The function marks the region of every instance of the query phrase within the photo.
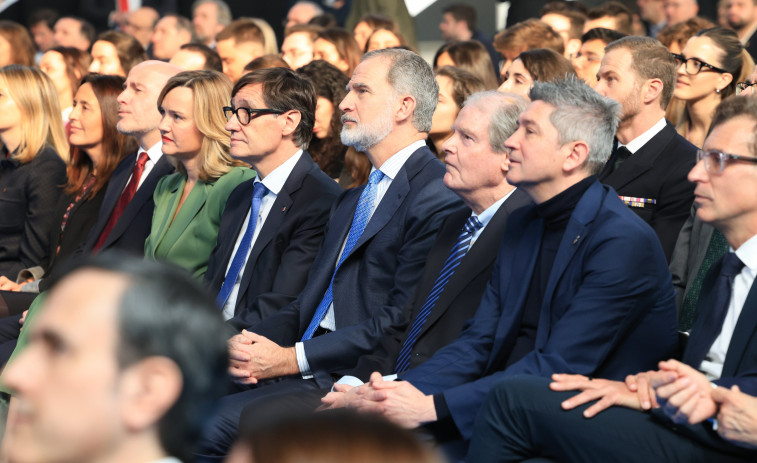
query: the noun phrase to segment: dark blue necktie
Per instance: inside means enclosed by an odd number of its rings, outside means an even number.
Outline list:
[[[432,288],[414,321],[397,358],[395,373],[401,373],[408,369],[412,349],[424,324],[445,287],[469,249],[471,240],[476,231],[483,226],[476,216],[471,216],[466,222],[463,229],[442,268]]]
[[[377,185],[385,175],[379,170],[374,170],[369,177],[369,181],[360,196],[356,208],[351,226],[342,252],[335,267],[331,280],[322,300],[318,306],[312,319],[302,338],[302,342],[311,339],[327,312],[329,307],[333,301],[333,284],[335,275],[341,264],[349,254],[358,240],[365,228],[369,220],[376,195]]]
[[[697,319],[691,331],[691,335],[684,356],[684,362],[695,368],[699,368],[700,364],[704,360],[712,345],[720,333],[730,304],[732,284],[735,276],[739,274],[744,266],[734,252],[729,252],[723,257],[719,274],[713,285],[713,289],[706,301],[700,300],[700,304]],[[706,305],[701,305],[704,301]]]
[[[242,270],[246,258],[249,252],[256,227],[261,202],[268,190],[261,182],[255,182],[252,195],[250,216],[247,227],[227,273],[216,300],[217,305],[222,309],[226,303],[235,285],[238,276]]]

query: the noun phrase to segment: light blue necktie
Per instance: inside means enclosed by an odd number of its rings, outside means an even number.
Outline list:
[[[376,170],[370,174],[369,181],[360,196],[344,248],[332,275],[331,280],[322,300],[318,306],[312,319],[301,340],[304,341],[311,339],[327,312],[329,307],[333,301],[333,284],[335,275],[341,264],[350,253],[356,243],[363,232],[369,220],[376,194],[377,185],[385,175],[380,170]]]
[[[249,252],[256,227],[260,207],[263,196],[269,191],[261,182],[255,182],[252,195],[250,216],[248,224],[237,251],[233,257],[231,265],[227,273],[216,300],[218,306],[222,309],[226,303],[235,285],[237,278],[243,267],[246,258]]]
[[[469,249],[471,240],[476,231],[483,226],[476,216],[471,216],[464,225],[463,229],[442,268],[432,288],[420,310],[413,322],[409,333],[401,349],[396,362],[395,373],[401,373],[408,369],[412,349],[422,328],[445,287]]]

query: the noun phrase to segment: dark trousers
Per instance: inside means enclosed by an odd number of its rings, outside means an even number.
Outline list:
[[[590,404],[568,411],[562,410],[560,403],[577,392],[555,392],[548,389],[549,378],[525,376],[515,376],[500,383],[494,387],[486,399],[476,420],[468,458],[468,463],[491,462],[519,462],[539,457],[564,462],[720,462],[737,462],[754,461],[754,453],[749,457],[747,452],[727,443],[716,434],[707,422],[693,426],[675,426],[669,421],[657,418],[652,414],[620,407],[613,407],[590,419],[584,418],[582,413]]]

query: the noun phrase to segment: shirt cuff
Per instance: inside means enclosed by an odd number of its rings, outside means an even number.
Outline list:
[[[440,421],[451,416],[450,411],[445,398],[443,394],[439,393],[433,395],[433,399],[437,417],[437,421]]]
[[[309,379],[313,378],[305,353],[304,346],[304,342],[296,342],[295,345],[295,349],[298,367],[303,379]]]

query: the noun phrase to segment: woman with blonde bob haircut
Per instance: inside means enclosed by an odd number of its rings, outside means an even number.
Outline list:
[[[229,156],[230,134],[225,129],[226,120],[222,109],[231,99],[231,81],[218,71],[203,70],[182,72],[168,80],[158,99],[158,108],[163,116],[159,125],[163,144],[163,153],[177,165],[177,172],[160,180],[154,192],[155,208],[150,235],[145,242],[145,256],[157,260],[168,260],[192,272],[200,279],[205,273],[210,253],[215,246],[222,213],[229,195],[239,184],[254,177],[254,170]]]
[[[66,160],[68,151],[56,89],[50,79],[39,69],[16,65],[0,68],[0,140],[4,146],[0,159],[0,274],[14,281],[19,270],[44,262],[48,257],[49,236],[55,220],[53,212],[62,189],[66,182]]]

